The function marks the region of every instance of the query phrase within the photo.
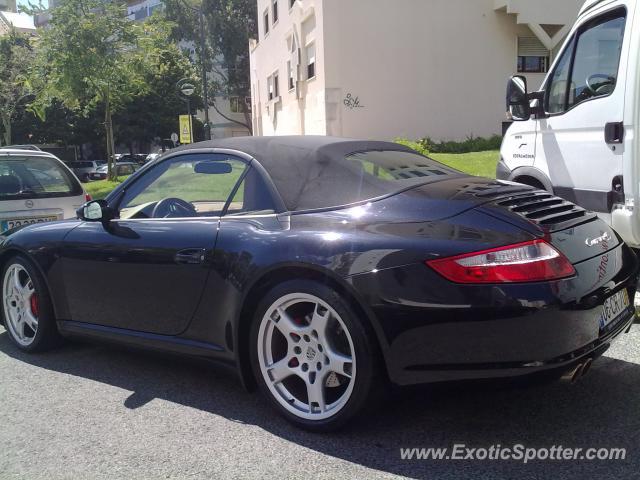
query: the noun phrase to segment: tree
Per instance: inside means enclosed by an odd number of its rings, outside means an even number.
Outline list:
[[[177,82],[183,78],[191,78],[197,83],[198,77],[194,67],[175,42],[168,40],[174,25],[155,15],[145,21],[144,29],[157,31],[154,35],[149,35],[150,42],[146,47],[147,53],[147,68],[142,72],[144,81],[147,88],[145,92],[130,99],[114,117],[118,126],[115,130],[116,139],[126,144],[151,142],[154,138],[166,139],[177,130],[177,115],[186,110],[186,104],[178,97]],[[202,106],[198,91],[190,98],[193,109]]]
[[[21,103],[29,99],[30,93],[28,78],[29,78],[29,69],[32,63],[34,56],[29,37],[18,33],[13,28],[8,35],[0,36],[0,130],[3,134],[0,138],[0,146],[3,140],[5,145],[12,143],[12,124],[18,112]]]
[[[195,46],[199,65],[204,61],[204,67],[207,72],[214,72],[209,82],[209,103],[220,115],[230,122],[238,123],[251,131],[251,121],[249,109],[245,102],[241,102],[245,121],[239,122],[224,115],[218,108],[214,98],[221,96],[229,97],[236,96],[243,98],[250,96],[249,39],[257,37],[257,6],[255,0],[203,0],[196,3],[192,0],[165,0],[167,17],[174,19],[178,26],[173,33],[175,39],[191,42]],[[202,49],[198,9],[202,9],[204,16],[205,43]]]
[[[49,28],[43,31],[38,54],[37,70],[34,79],[37,97],[34,107],[43,117],[46,109],[56,98],[70,109],[81,108],[86,111],[100,105],[104,110],[104,124],[109,173],[111,178],[111,168],[115,149],[113,115],[129,100],[148,91],[144,76],[149,64],[149,59],[158,53],[152,49],[159,42],[157,36],[167,32],[162,28],[147,28],[146,24],[132,22],[126,18],[126,5],[115,2],[105,2],[101,0],[62,0],[53,11]]]

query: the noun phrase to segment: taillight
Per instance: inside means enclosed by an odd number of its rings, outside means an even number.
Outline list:
[[[85,201],[88,202],[92,200],[92,198],[90,194],[85,192]]]
[[[427,265],[452,282],[471,284],[526,282],[531,282],[560,279],[575,275],[575,270],[567,258],[546,242],[541,239],[528,242],[441,259],[426,261]]]

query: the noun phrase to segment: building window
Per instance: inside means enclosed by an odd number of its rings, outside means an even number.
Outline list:
[[[295,81],[294,70],[292,66],[291,61],[287,61],[288,84],[288,88],[290,92],[292,90],[295,88]]]
[[[279,96],[279,77],[278,72],[276,72],[269,76],[267,80],[268,92],[268,97],[269,101],[277,100]]]
[[[307,69],[307,79],[315,78],[316,73],[316,56],[315,45],[312,43],[306,47]]]
[[[240,97],[235,96],[229,98],[230,104],[230,111],[233,113],[242,113],[242,107],[240,103]]]
[[[517,71],[520,73],[547,73],[550,61],[550,53],[537,37],[518,37],[518,54]]]
[[[277,23],[278,19],[278,0],[272,0],[273,16],[273,24]]]
[[[264,35],[266,36],[269,32],[269,13],[267,8],[264,13]]]

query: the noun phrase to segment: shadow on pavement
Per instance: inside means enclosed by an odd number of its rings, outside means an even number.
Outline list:
[[[344,432],[328,435],[309,434],[292,427],[277,415],[258,394],[246,393],[235,378],[224,371],[191,361],[91,344],[69,343],[59,350],[40,355],[27,355],[16,349],[4,331],[0,336],[0,351],[15,359],[41,368],[85,378],[131,391],[122,408],[136,409],[157,398],[215,414],[236,422],[255,425],[274,435],[324,454],[385,472],[413,477],[497,478],[630,478],[640,470],[640,461],[635,449],[640,446],[640,365],[604,357],[595,362],[589,375],[575,385],[557,383],[516,388],[491,385],[424,388],[405,392],[382,408],[375,416],[350,425]],[[400,457],[400,447],[450,447],[458,442],[471,447],[509,446],[520,444],[530,447],[627,447],[627,459],[622,461],[589,461],[578,462],[538,461],[526,466],[513,461],[403,461]]]

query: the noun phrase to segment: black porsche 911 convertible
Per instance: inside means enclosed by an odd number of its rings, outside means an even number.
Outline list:
[[[278,410],[296,425],[316,431],[337,428],[373,402],[390,385],[519,376],[537,373],[581,375],[636,318],[632,300],[638,279],[637,257],[603,221],[578,206],[532,187],[464,175],[398,144],[319,137],[230,138],[175,149],[132,175],[105,199],[89,202],[78,211],[78,219],[34,225],[5,232],[0,239],[3,320],[9,336],[20,349],[33,353],[56,345],[61,337],[90,337],[215,360],[236,370],[247,387],[257,384]]]

